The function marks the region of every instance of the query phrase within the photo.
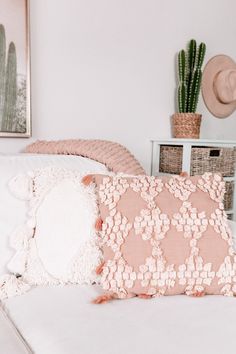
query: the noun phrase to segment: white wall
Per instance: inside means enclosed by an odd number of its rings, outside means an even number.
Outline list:
[[[224,53],[236,58],[236,0],[230,0],[164,0],[31,0],[32,77],[33,139],[86,138],[98,138],[114,140],[123,143],[134,152],[147,169],[149,165],[149,137],[170,137],[170,115],[174,112],[175,72],[175,56],[177,51],[183,47],[190,38],[195,38],[199,41],[205,41],[207,45],[207,60],[214,55]],[[236,114],[222,121],[211,116],[201,101],[198,110],[203,113],[202,137],[236,139]],[[15,152],[23,148],[32,139],[0,139],[0,152]]]

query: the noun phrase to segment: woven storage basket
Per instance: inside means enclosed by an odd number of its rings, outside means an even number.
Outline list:
[[[160,148],[160,160],[159,171],[163,173],[174,174],[180,174],[182,171],[182,167],[183,147],[181,146],[165,145],[161,145]]]
[[[224,198],[224,202],[225,210],[231,210],[233,207],[233,203],[234,187],[234,182],[232,181],[226,181],[226,190]]]
[[[236,149],[232,148],[207,147],[192,147],[191,160],[191,175],[201,175],[205,173],[205,172],[220,173],[224,176],[229,177],[234,176],[235,170]]]
[[[201,120],[202,116],[200,114],[192,113],[176,113],[172,116],[173,130],[173,134],[174,138],[182,138],[199,139],[200,134],[200,130]]]
[[[220,173],[225,177],[229,177],[234,176],[235,170],[236,152],[236,148],[198,147],[192,147],[191,162],[191,175],[201,175],[207,172],[216,172]],[[182,168],[183,146],[164,145],[160,145],[160,160],[159,171],[163,173],[174,174],[179,174],[182,172]],[[226,191],[224,199],[225,210],[231,210],[233,207],[234,181],[226,181]],[[230,218],[232,214],[228,214],[228,218]]]
[[[236,153],[236,149],[231,148],[203,147],[193,147],[191,155],[191,175],[201,175],[207,172],[213,172],[220,173],[224,176],[231,177],[229,176],[234,176],[235,169]],[[182,164],[183,146],[164,145],[160,145],[160,164],[159,168],[160,172],[164,173],[173,174],[180,174],[182,171]]]
[[[227,216],[228,220],[232,220],[233,222],[233,214],[228,214]]]

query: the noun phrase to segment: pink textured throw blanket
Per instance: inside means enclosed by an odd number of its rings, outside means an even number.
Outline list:
[[[137,160],[130,152],[130,151],[120,144],[113,142],[101,140],[88,140],[76,139],[74,140],[44,141],[37,141],[30,145],[26,147],[25,152],[28,153],[54,154],[75,155],[81,156],[92,159],[99,162],[103,164],[111,171],[116,172],[114,173],[120,172],[128,174],[137,175],[141,175],[145,174],[145,171]]]

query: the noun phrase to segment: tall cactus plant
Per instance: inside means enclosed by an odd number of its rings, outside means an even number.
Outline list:
[[[190,95],[191,90],[191,86],[193,79],[194,70],[196,62],[197,52],[197,44],[195,39],[190,40],[187,50],[188,62],[187,72],[188,70],[187,77],[187,86],[188,93],[186,107],[186,111],[189,111],[190,104],[190,100],[191,94]]]
[[[205,55],[206,49],[206,45],[202,42],[199,46],[198,51],[198,55],[196,59],[196,63],[195,68],[193,73],[193,77],[191,81],[190,87],[189,102],[189,106],[188,108],[190,112],[196,112],[199,96],[201,83],[202,77],[202,70],[201,70],[203,63]]]
[[[4,26],[0,24],[0,127],[1,127],[3,111],[4,100],[5,94],[5,73],[6,53],[6,42],[5,31]]]
[[[178,66],[179,78],[178,97],[179,108],[179,112],[183,113],[186,110],[187,98],[186,75],[186,58],[185,51],[183,50],[181,50],[178,55]]]
[[[6,72],[5,85],[5,97],[3,110],[2,127],[2,131],[8,132],[9,131],[13,131],[14,121],[16,111],[17,91],[17,67],[16,50],[15,45],[12,41],[9,46]]]
[[[179,112],[182,113],[187,112],[191,113],[195,113],[196,111],[199,98],[200,90],[202,75],[202,67],[205,55],[206,49],[206,45],[202,42],[197,49],[197,42],[192,39],[189,43],[187,53],[183,50],[180,51],[178,57],[178,69],[179,77],[178,98]]]

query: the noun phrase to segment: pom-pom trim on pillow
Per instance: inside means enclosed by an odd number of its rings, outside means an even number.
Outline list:
[[[9,183],[9,188],[12,194],[19,198],[28,202],[28,216],[26,222],[15,230],[10,238],[11,247],[15,249],[15,254],[10,261],[7,268],[13,273],[11,276],[2,278],[0,297],[2,299],[17,294],[26,292],[33,285],[86,284],[91,284],[98,281],[99,278],[95,271],[96,267],[101,263],[102,259],[101,251],[98,249],[96,228],[101,229],[101,221],[98,217],[98,212],[95,192],[94,187],[91,183],[86,184],[82,182],[83,175],[78,171],[68,170],[63,168],[53,167],[50,167],[28,172],[26,175],[20,175],[13,178]],[[35,238],[35,231],[37,228],[37,212],[45,198],[55,186],[65,180],[69,180],[80,186],[81,190],[90,206],[92,213],[91,218],[94,220],[93,225],[93,229],[87,239],[72,258],[68,268],[67,276],[60,278],[54,277],[49,273],[40,259]],[[83,208],[87,208],[86,204]]]

